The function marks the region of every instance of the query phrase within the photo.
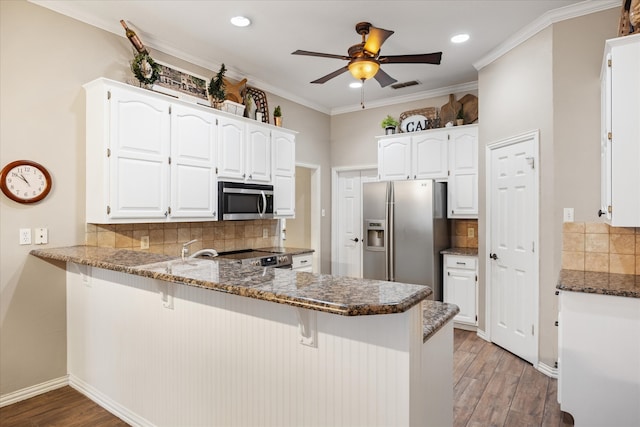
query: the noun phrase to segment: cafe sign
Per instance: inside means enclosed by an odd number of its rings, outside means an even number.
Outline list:
[[[413,115],[406,118],[402,121],[400,125],[401,131],[407,133],[420,131],[429,129],[428,124],[428,117],[421,115]]]

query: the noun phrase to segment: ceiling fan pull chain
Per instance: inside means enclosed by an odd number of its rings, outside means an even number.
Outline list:
[[[362,80],[361,93],[361,105],[362,109],[365,109],[364,100],[364,79]]]

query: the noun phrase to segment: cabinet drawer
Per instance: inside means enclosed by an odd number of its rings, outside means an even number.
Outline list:
[[[459,256],[455,256],[447,255],[446,258],[446,267],[450,268],[467,269],[475,270],[477,261],[477,257]]]
[[[312,255],[310,252],[309,254],[305,254],[292,256],[292,269],[296,269],[304,267],[312,267]]]

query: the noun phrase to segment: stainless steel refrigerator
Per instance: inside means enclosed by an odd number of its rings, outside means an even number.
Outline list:
[[[364,221],[363,234],[363,277],[367,278],[425,285],[432,287],[434,300],[442,301],[442,258],[440,251],[450,246],[449,228],[446,213],[446,183],[436,182],[432,180],[411,180],[413,181],[373,182],[363,184],[363,217]]]

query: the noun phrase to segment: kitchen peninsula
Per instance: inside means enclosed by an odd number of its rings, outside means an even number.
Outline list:
[[[457,306],[424,300],[432,293],[429,287],[241,265],[226,260],[184,259],[135,251],[83,246],[37,250],[30,252],[41,259],[67,262],[67,311],[68,371],[70,384],[132,425],[452,425],[453,317],[459,312]]]

